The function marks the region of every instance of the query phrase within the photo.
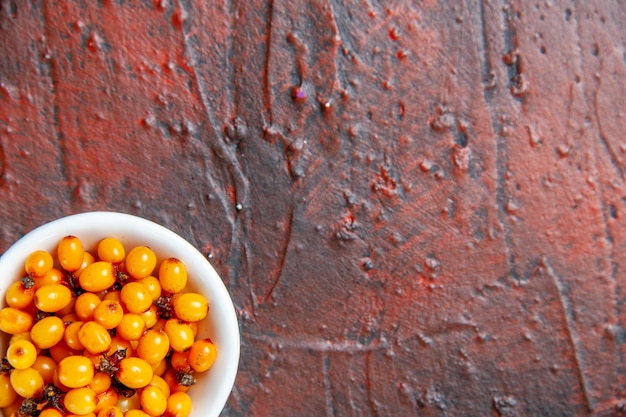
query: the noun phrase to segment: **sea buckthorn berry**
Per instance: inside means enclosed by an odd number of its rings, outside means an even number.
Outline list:
[[[97,253],[100,260],[109,262],[113,264],[117,264],[122,262],[125,257],[125,250],[123,245],[118,239],[111,237],[107,237],[100,241],[97,247]]]
[[[190,389],[190,385],[184,385],[178,382],[177,373],[173,368],[168,368],[162,377],[168,384],[170,388],[170,393],[181,392],[186,392]]]
[[[163,330],[148,330],[139,340],[136,350],[137,356],[147,361],[151,365],[157,364],[165,358],[170,348],[168,336]]]
[[[111,382],[112,382],[111,378],[107,373],[98,371],[100,372],[96,372],[92,380],[87,386],[93,390],[98,395],[108,390],[111,386]]]
[[[143,359],[136,357],[128,357],[123,359],[119,362],[118,369],[116,373],[117,379],[124,385],[133,389],[144,388],[152,380],[153,374],[151,366]]]
[[[4,408],[10,406],[14,402],[17,397],[17,395],[11,384],[9,374],[4,372],[0,374],[0,408]]]
[[[114,405],[110,405],[103,408],[98,412],[97,417],[124,417],[124,415],[120,408]]]
[[[6,307],[1,309],[0,310],[0,330],[11,335],[27,332],[31,329],[34,323],[34,319],[32,315],[24,311],[10,307]]]
[[[34,304],[40,310],[46,312],[56,312],[66,307],[72,300],[72,294],[69,288],[61,284],[51,284],[40,287],[35,293]]]
[[[34,345],[41,349],[48,349],[62,341],[65,330],[65,326],[61,318],[54,316],[48,316],[35,323],[31,330],[31,338]]]
[[[184,351],[190,348],[194,341],[193,333],[190,327],[184,322],[175,318],[167,320],[164,329],[169,339],[170,345],[174,351]]]
[[[79,277],[79,284],[84,290],[95,293],[109,289],[116,281],[116,276],[114,273],[112,263],[105,261],[96,261],[87,266],[81,273]]]
[[[78,388],[86,386],[91,382],[94,377],[95,373],[94,365],[90,359],[81,355],[76,355],[67,357],[60,361],[57,369],[59,381],[64,385],[70,388]]]
[[[58,363],[59,362],[66,357],[79,354],[81,352],[72,349],[66,344],[64,340],[62,340],[55,345],[49,348],[49,352],[51,357]]]
[[[120,300],[128,312],[139,314],[145,312],[152,304],[152,298],[145,286],[137,282],[129,282],[122,287],[120,293]]]
[[[75,305],[75,312],[79,319],[83,321],[88,321],[93,319],[94,310],[101,301],[99,297],[95,294],[90,292],[85,292],[77,297]]]
[[[146,325],[146,328],[149,329],[153,327],[157,322],[159,318],[158,307],[154,305],[151,305],[149,309],[142,313],[140,315],[144,321]]]
[[[36,359],[32,367],[34,369],[41,375],[45,385],[53,382],[53,376],[57,368],[57,363],[52,357],[40,355]]]
[[[78,337],[80,342],[88,352],[95,354],[107,352],[111,345],[111,337],[107,330],[100,324],[94,321],[88,321],[83,324],[79,330]]]
[[[89,252],[85,251],[83,256],[83,260],[81,265],[79,269],[73,273],[77,277],[79,277],[85,268],[96,261],[95,256]]]
[[[53,267],[54,262],[51,254],[46,251],[42,250],[37,250],[28,255],[25,264],[25,270],[27,274],[33,277],[41,277]]]
[[[132,313],[128,313],[123,316],[122,320],[118,326],[116,327],[117,335],[127,340],[131,341],[138,340],[143,334],[145,330],[146,325],[143,319],[140,315]]]
[[[9,340],[9,345],[10,345],[20,340],[26,340],[30,342],[32,342],[32,338],[31,337],[30,332],[23,332],[25,333],[20,333],[12,335],[11,336]]]
[[[167,359],[165,359],[156,364],[152,365],[153,373],[156,376],[161,376],[164,374],[168,367],[168,363]]]
[[[54,408],[49,408],[42,410],[38,417],[64,417],[63,413],[62,413],[58,410]]]
[[[74,350],[83,350],[84,348],[78,336],[78,333],[81,327],[85,323],[82,321],[76,321],[71,323],[66,327],[63,338],[68,347]]]
[[[115,388],[112,387],[102,393],[97,395],[97,403],[95,411],[97,413],[103,409],[109,406],[117,405],[120,399],[120,396]]]
[[[108,290],[104,295],[102,299],[105,300],[109,300],[116,301],[121,304],[121,295],[120,291],[116,290]]]
[[[194,322],[202,320],[207,316],[208,310],[208,302],[206,298],[200,294],[194,293],[184,293],[182,294],[178,294],[174,296],[172,301],[175,315],[180,319],[189,322]]]
[[[154,270],[157,261],[155,253],[149,248],[145,246],[139,246],[132,248],[126,257],[125,262],[127,272],[132,277],[136,279],[141,279],[150,275]]]
[[[165,413],[165,417],[188,417],[191,411],[192,407],[192,402],[190,397],[187,393],[183,392],[177,392],[170,395],[167,400],[167,405]]]
[[[188,352],[178,351],[173,351],[169,359],[170,360],[170,364],[173,369],[177,371],[184,370],[182,371],[187,371],[191,368],[189,364],[188,357]]]
[[[106,354],[111,355],[119,350],[126,350],[126,357],[129,357],[134,354],[134,350],[131,344],[131,342],[125,339],[118,335],[112,337],[111,347]]]
[[[69,272],[74,272],[80,269],[82,265],[84,257],[84,251],[82,243],[80,239],[74,236],[64,236],[59,243],[57,247],[57,254],[58,260],[62,268]]]
[[[130,397],[127,398],[123,397],[118,400],[117,405],[125,414],[130,410],[139,410],[141,405],[140,400],[139,394],[136,393]]]
[[[19,340],[9,346],[6,353],[7,361],[16,369],[25,369],[31,367],[34,363],[37,357],[37,349],[32,342],[25,340]]]
[[[163,290],[173,294],[181,292],[185,287],[187,283],[187,271],[184,263],[180,260],[176,258],[168,258],[162,262],[159,268],[159,281]]]
[[[205,372],[212,366],[215,361],[217,354],[217,350],[215,344],[208,338],[206,339],[200,339],[195,341],[188,353],[188,361],[192,369],[197,372]]]
[[[62,284],[65,280],[65,276],[63,272],[59,269],[53,267],[41,277],[37,277],[33,278],[35,283],[34,287],[33,287],[35,291],[39,288],[45,285],[54,284]]]
[[[161,389],[156,386],[149,385],[142,390],[140,394],[140,398],[142,410],[152,416],[158,416],[162,415],[165,411],[167,406],[167,399],[165,395]]]
[[[158,279],[151,275],[136,281],[143,285],[147,289],[150,294],[152,301],[156,301],[161,295],[161,285]]]
[[[95,392],[89,388],[82,387],[72,389],[66,393],[63,402],[63,404],[67,410],[71,413],[79,415],[85,415],[94,412],[97,402],[97,400]]]
[[[170,388],[166,381],[164,379],[157,375],[153,375],[153,377],[148,386],[155,386],[157,387],[165,394],[166,398],[170,396]]]
[[[36,370],[32,368],[20,369],[13,369],[11,372],[10,379],[11,385],[15,392],[22,397],[27,398],[32,397],[42,391],[44,385],[42,377]]]
[[[75,314],[75,307],[76,297],[72,295],[70,301],[67,306],[56,312],[55,315],[56,315],[63,318],[67,316],[67,317],[71,317],[70,321],[74,321],[78,319],[76,315]]]
[[[120,303],[114,300],[104,300],[94,309],[94,316],[93,320],[98,323],[102,325],[105,329],[112,329],[116,327],[121,321],[123,317],[124,313],[123,309]]]
[[[64,393],[68,392],[71,388],[67,387],[60,382],[58,375],[58,369],[56,369],[53,374],[53,378],[52,382],[54,385],[56,387]]]
[[[23,309],[29,306],[33,301],[35,294],[34,284],[34,280],[30,279],[30,284],[26,285],[24,280],[20,280],[10,285],[5,295],[5,299],[8,306],[19,309]]]

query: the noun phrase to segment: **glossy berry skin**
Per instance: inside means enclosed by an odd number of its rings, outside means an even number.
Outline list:
[[[88,321],[82,325],[78,332],[78,337],[80,342],[89,353],[96,354],[107,352],[111,345],[111,337],[107,330],[101,325],[93,321]]]
[[[159,330],[148,330],[139,340],[136,349],[137,356],[145,360],[151,365],[157,364],[163,360],[168,353],[170,348],[169,339],[165,331]]]
[[[36,358],[36,359],[32,367],[34,369],[41,375],[45,385],[53,381],[53,376],[58,366],[56,361],[50,357],[41,355]]]
[[[217,356],[217,349],[215,345],[209,338],[205,339],[200,339],[195,341],[188,353],[188,361],[192,369],[197,372],[204,372],[211,368]]]
[[[13,403],[17,397],[17,395],[11,384],[10,379],[10,374],[2,372],[4,373],[0,373],[0,408],[4,408],[7,407]]]
[[[112,237],[108,237],[101,240],[98,245],[97,250],[98,258],[103,261],[109,262],[113,264],[119,264],[124,260],[125,256],[125,250],[123,244],[117,239]]]
[[[167,400],[167,404],[165,414],[166,417],[186,417],[190,414],[192,407],[192,402],[190,397],[187,393],[183,392],[175,392],[169,396]]]
[[[1,309],[0,310],[0,330],[11,335],[27,332],[31,329],[34,323],[34,319],[32,315],[24,311],[10,307],[6,307]]]
[[[122,307],[120,303],[114,300],[104,300],[98,304],[94,310],[94,316],[93,320],[101,325],[107,329],[112,329],[116,327],[121,321],[123,317],[124,312]]]
[[[118,326],[116,327],[117,335],[127,340],[131,341],[138,340],[143,334],[145,330],[146,326],[145,322],[141,316],[141,315],[130,313],[128,313],[123,316],[122,320]]]
[[[27,398],[32,397],[41,392],[44,386],[43,379],[37,371],[31,367],[32,368],[20,369],[15,369],[11,372],[10,381],[12,387],[16,393],[22,397]]]
[[[167,399],[165,395],[161,389],[156,386],[148,385],[142,390],[140,395],[140,399],[142,410],[152,416],[161,416],[165,412],[167,405]]]
[[[81,287],[87,291],[95,293],[106,290],[112,286],[116,281],[116,277],[113,271],[113,267],[110,262],[102,261],[95,261],[87,266],[81,273],[79,277],[79,283]]]
[[[67,410],[71,413],[79,415],[85,415],[93,412],[96,408],[97,400],[95,392],[88,388],[83,387],[72,389],[67,392],[63,400],[63,404]]]
[[[64,333],[63,338],[68,347],[74,350],[83,350],[84,348],[78,336],[78,333],[81,327],[85,323],[82,321],[76,321],[69,324],[66,328]]]
[[[164,330],[168,337],[171,348],[175,351],[184,351],[190,348],[194,341],[193,333],[190,327],[184,322],[175,318],[167,320]]]
[[[8,306],[18,309],[24,309],[30,305],[33,301],[35,294],[35,290],[33,287],[27,288],[24,283],[20,280],[10,285],[5,295],[5,299]]]
[[[95,294],[90,292],[86,292],[76,297],[75,308],[75,313],[81,321],[89,321],[93,319],[94,311],[95,309],[101,301],[99,297]]]
[[[150,275],[154,270],[157,261],[155,253],[149,248],[145,246],[138,246],[131,249],[131,250],[126,257],[125,264],[128,274],[135,279],[141,279]]]
[[[183,262],[176,258],[168,258],[162,262],[159,268],[159,281],[163,290],[171,294],[179,293],[184,289],[187,283],[187,271]]]
[[[62,319],[56,316],[49,316],[40,320],[32,327],[30,335],[33,342],[39,349],[48,349],[60,342],[63,338],[65,330],[65,327]]]
[[[135,357],[129,357],[122,359],[119,363],[116,375],[119,381],[127,387],[135,389],[142,388],[148,385],[153,376],[153,372],[151,366],[143,359]]]
[[[35,292],[34,303],[38,309],[44,312],[56,312],[66,307],[72,300],[72,294],[69,288],[61,284],[51,284],[49,285],[45,285],[41,287]]]
[[[6,357],[11,366],[17,369],[25,369],[30,367],[34,364],[37,357],[37,349],[31,341],[23,340],[19,340],[9,346],[7,350]]]
[[[130,282],[123,286],[120,292],[120,298],[121,302],[127,310],[132,313],[139,314],[144,312],[149,309],[152,304],[152,298],[150,293],[145,286],[137,282]]]
[[[180,319],[189,322],[196,322],[204,319],[207,315],[209,306],[206,298],[200,294],[194,293],[184,293],[182,294],[178,294],[172,299],[175,315]]]
[[[98,371],[100,372],[96,372],[93,378],[87,386],[93,390],[98,395],[103,393],[110,389],[112,380],[110,376],[107,373]]]
[[[58,374],[58,378],[61,383],[69,388],[78,388],[87,386],[91,382],[94,377],[95,373],[94,365],[90,359],[81,355],[73,355],[65,358],[59,362],[57,370]]]
[[[74,272],[80,269],[82,265],[84,256],[84,251],[82,243],[80,239],[74,236],[64,236],[57,246],[57,257],[60,264],[63,269],[69,272]]]
[[[136,281],[145,286],[151,296],[153,302],[155,301],[161,296],[162,292],[161,284],[157,278],[151,275]]]
[[[46,251],[41,250],[37,250],[29,254],[25,262],[25,270],[28,275],[32,277],[41,277],[53,267],[54,261],[50,253]]]
[[[105,407],[104,407],[98,411],[97,417],[124,417],[124,413],[120,410],[120,408],[114,405],[109,405]]]

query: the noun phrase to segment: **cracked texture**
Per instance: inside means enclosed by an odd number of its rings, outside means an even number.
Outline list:
[[[240,372],[223,416],[294,416],[618,415],[626,406],[624,271],[626,264],[626,145],[624,141],[625,3],[503,0],[353,2],[321,1],[176,1],[22,2],[0,1],[0,252],[36,226],[66,214],[101,209],[133,213],[161,223],[188,239],[212,261],[233,296],[243,334]]]

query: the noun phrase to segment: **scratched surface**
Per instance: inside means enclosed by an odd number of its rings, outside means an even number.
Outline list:
[[[159,222],[188,239],[211,259],[231,293],[240,316],[243,355],[235,387],[222,416],[527,416],[618,415],[626,409],[625,333],[626,201],[625,179],[626,3],[619,1],[566,1],[468,0],[459,2],[425,1],[189,1],[0,1],[0,253],[31,228],[66,214],[101,209],[129,212]]]

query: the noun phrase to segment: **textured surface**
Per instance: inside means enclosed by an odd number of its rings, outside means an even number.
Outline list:
[[[1,0],[0,21],[0,253],[31,228],[66,214],[99,209],[130,212],[163,224],[188,239],[211,259],[233,296],[241,320],[242,350],[240,373],[223,416],[525,416],[618,415],[626,406],[625,332],[626,236],[626,120],[623,109],[626,79],[626,3],[619,1],[388,1],[203,1],[185,0],[69,2]]]

